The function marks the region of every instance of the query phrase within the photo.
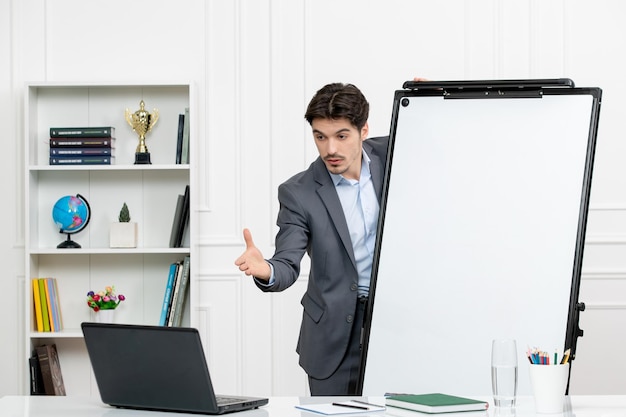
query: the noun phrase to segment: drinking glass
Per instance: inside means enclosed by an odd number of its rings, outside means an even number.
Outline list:
[[[511,408],[515,406],[517,388],[518,370],[516,341],[512,339],[497,339],[492,342],[491,368],[492,386],[492,390],[494,398],[494,403],[496,407],[507,407]]]

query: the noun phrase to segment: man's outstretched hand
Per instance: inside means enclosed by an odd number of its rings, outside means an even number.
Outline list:
[[[258,248],[254,244],[250,231],[246,227],[243,231],[244,240],[246,245],[246,249],[240,257],[236,258],[235,265],[239,267],[239,270],[249,276],[253,276],[259,279],[267,281],[270,279],[271,274],[271,270],[269,265]]]

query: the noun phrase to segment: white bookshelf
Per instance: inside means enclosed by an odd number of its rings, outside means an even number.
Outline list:
[[[191,255],[191,275],[194,271],[195,216],[191,209],[189,230],[184,248],[170,248],[169,243],[177,196],[184,193],[187,183],[191,189],[191,207],[194,207],[193,163],[175,164],[178,117],[189,106],[191,123],[190,156],[195,148],[194,109],[195,94],[190,83],[136,84],[83,84],[43,83],[26,85],[25,108],[25,282],[26,364],[34,345],[56,343],[67,395],[97,396],[98,392],[84,345],[80,324],[95,318],[85,302],[88,290],[101,290],[108,285],[115,285],[117,292],[125,295],[126,299],[116,311],[116,323],[158,324],[170,263]],[[49,166],[49,129],[54,126],[115,126],[115,164],[109,165]],[[91,222],[80,232],[72,235],[72,239],[82,246],[78,249],[57,249],[57,245],[67,237],[57,230],[52,218],[52,207],[59,197],[78,194],[85,196],[91,207]],[[57,280],[63,325],[61,332],[38,332],[34,314],[31,278],[53,277]],[[125,108],[136,112],[142,99],[148,112],[158,109],[159,119],[151,132],[147,134],[146,144],[151,155],[151,165],[134,165],[135,150],[139,138],[125,120]],[[138,246],[131,249],[109,248],[109,224],[115,221],[124,202],[129,206],[132,221],[138,222]],[[191,279],[183,325],[192,323],[190,300],[194,286]]]

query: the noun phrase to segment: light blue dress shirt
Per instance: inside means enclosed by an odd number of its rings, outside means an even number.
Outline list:
[[[369,167],[370,159],[363,149],[363,155],[360,176],[359,180],[346,179],[342,175],[330,174],[338,194],[348,226],[352,243],[358,274],[358,295],[368,295],[376,236],[377,223],[379,211],[379,205],[373,184]]]
[[[344,212],[350,235],[356,262],[358,275],[358,295],[363,296],[368,296],[371,276],[379,210],[379,206],[371,176],[369,165],[371,160],[364,149],[359,181],[346,179],[342,175],[329,173],[334,184]],[[271,286],[274,282],[274,267],[269,263],[271,274],[269,281],[263,285]]]

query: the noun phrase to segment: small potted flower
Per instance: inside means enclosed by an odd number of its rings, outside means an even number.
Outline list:
[[[123,294],[116,295],[114,286],[107,286],[104,290],[99,292],[89,291],[87,294],[87,305],[95,312],[96,321],[101,322],[108,322],[110,323],[114,321],[114,313],[119,304],[126,299]]]
[[[126,203],[124,202],[122,207],[118,216],[118,222],[111,223],[110,234],[110,248],[133,248],[137,247],[137,223],[129,221],[131,220],[129,209]]]

